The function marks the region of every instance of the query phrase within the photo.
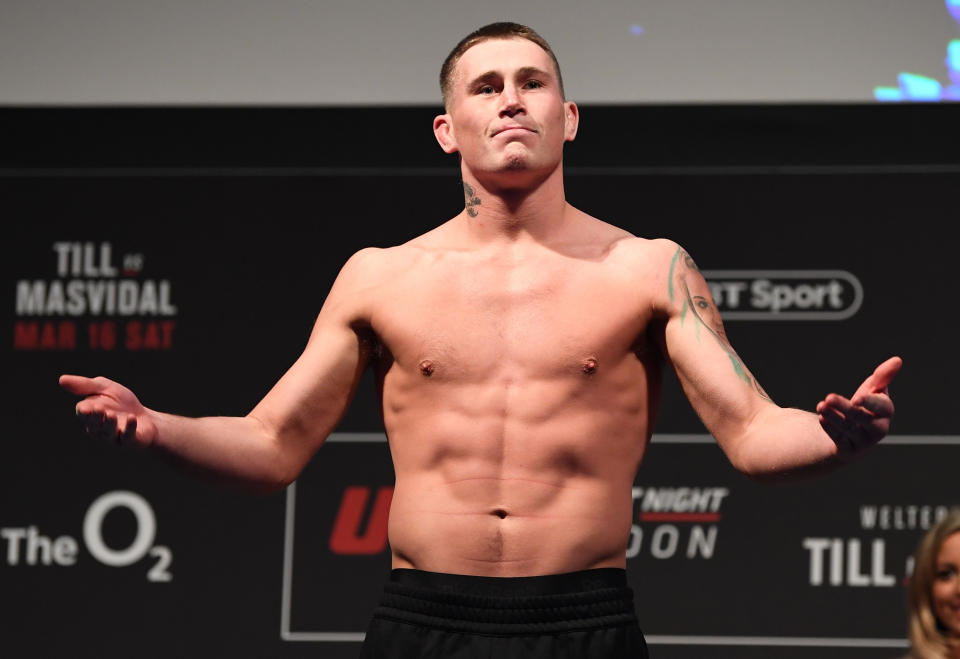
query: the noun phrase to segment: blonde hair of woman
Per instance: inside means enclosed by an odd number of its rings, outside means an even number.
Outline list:
[[[910,657],[914,659],[960,659],[960,508],[954,508],[925,534],[916,551],[914,567],[909,588],[910,615],[909,624],[909,634],[912,650]]]

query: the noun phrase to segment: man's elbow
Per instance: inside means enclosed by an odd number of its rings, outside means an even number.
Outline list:
[[[273,475],[274,474],[264,475],[255,481],[249,482],[247,488],[250,493],[260,495],[272,495],[283,491],[291,484],[295,481],[296,477],[284,473]]]
[[[756,457],[744,451],[737,452],[728,452],[728,458],[732,466],[739,472],[751,480],[759,482],[769,481],[775,472],[770,467],[770,465],[765,464]]]
[[[309,456],[305,459],[298,451],[292,450],[301,442],[292,442],[288,439],[284,440],[284,433],[278,431],[251,413],[247,416],[257,424],[262,435],[261,442],[268,448],[256,476],[249,481],[248,488],[255,493],[262,494],[273,494],[284,490],[296,480],[308,460]]]
[[[730,457],[731,464],[741,473],[754,482],[763,483],[784,483],[795,482],[819,477],[831,472],[843,462],[835,456],[820,455],[797,458],[793,456],[775,456],[763,451],[754,452]]]

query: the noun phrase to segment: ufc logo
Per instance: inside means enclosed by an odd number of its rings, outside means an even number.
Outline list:
[[[349,486],[344,492],[331,534],[329,546],[334,554],[361,555],[375,555],[385,550],[387,545],[387,528],[390,508],[394,487],[380,486],[373,501],[369,516],[365,515],[368,509],[372,488],[365,486]],[[361,528],[365,516],[367,521],[361,534]]]

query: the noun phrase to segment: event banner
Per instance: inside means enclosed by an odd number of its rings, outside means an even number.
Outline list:
[[[7,235],[2,270],[8,315],[4,324],[3,412],[9,427],[0,455],[0,581],[3,585],[0,649],[4,656],[167,657],[172,656],[355,657],[390,566],[387,523],[395,479],[372,376],[367,374],[341,424],[291,487],[270,496],[249,494],[154,453],[92,440],[74,415],[75,397],[56,386],[60,373],[103,375],[128,385],[150,408],[191,416],[247,414],[298,356],[339,268],[359,248],[400,244],[463,210],[457,163],[445,159],[435,166],[230,167],[182,164],[3,168],[0,183]],[[753,482],[734,469],[693,412],[668,366],[653,438],[636,478],[626,564],[639,618],[654,657],[898,657],[906,652],[906,589],[913,550],[924,531],[960,500],[956,478],[960,441],[950,380],[956,315],[948,295],[954,270],[935,237],[939,226],[955,212],[960,169],[902,167],[635,167],[582,158],[567,171],[567,197],[573,205],[644,238],[669,237],[686,247],[706,276],[737,351],[777,404],[811,410],[831,390],[849,395],[879,362],[897,353],[905,365],[890,389],[898,410],[889,438],[857,462],[813,480],[775,485]]]

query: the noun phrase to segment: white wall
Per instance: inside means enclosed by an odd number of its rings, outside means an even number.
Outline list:
[[[436,79],[441,60],[464,34],[493,20],[513,20],[531,25],[553,44],[563,68],[568,97],[586,103],[844,101],[870,101],[875,85],[894,85],[901,70],[922,74],[947,82],[944,58],[948,41],[959,34],[942,0],[554,0],[503,1],[357,0],[350,2],[287,0],[0,0],[0,104],[436,104],[439,96]],[[630,26],[641,26],[643,33],[635,36]]]

